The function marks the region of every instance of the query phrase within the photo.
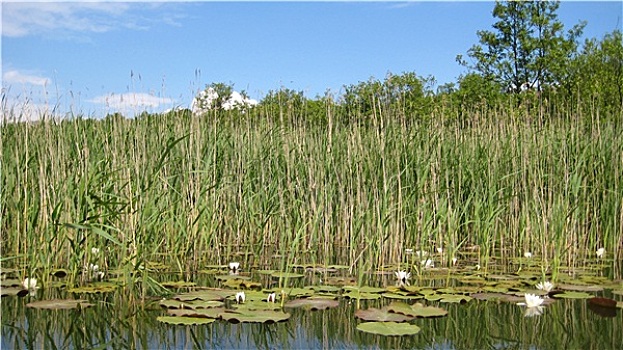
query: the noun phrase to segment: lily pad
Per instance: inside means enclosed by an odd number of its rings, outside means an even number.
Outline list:
[[[410,300],[415,300],[423,298],[423,296],[421,295],[402,294],[400,293],[384,293],[383,292],[382,297],[390,299]]]
[[[292,298],[310,296],[314,294],[314,290],[307,288],[284,288],[283,291],[288,297]],[[282,290],[275,290],[276,294],[280,294]]]
[[[600,286],[593,285],[589,285],[567,284],[559,284],[555,287],[558,289],[570,291],[585,292],[599,292],[603,291],[604,288]]]
[[[289,272],[277,271],[271,274],[272,277],[279,278],[301,278],[305,276],[302,274]]]
[[[221,301],[217,301],[211,300],[206,301],[202,300],[197,300],[186,302],[180,301],[178,300],[167,299],[160,301],[159,306],[169,309],[201,309],[210,308],[221,307],[225,304]]]
[[[184,317],[174,316],[157,316],[157,321],[169,324],[180,325],[192,325],[207,324],[211,323],[215,321],[215,319],[211,318]]]
[[[33,302],[26,304],[26,307],[41,309],[48,309],[52,310],[67,309],[85,308],[93,306],[93,304],[88,303],[87,300],[77,299],[52,299],[50,300],[42,300]]]
[[[307,310],[315,311],[320,310],[324,310],[337,307],[339,305],[339,301],[325,298],[306,298],[302,299],[297,299],[288,301],[284,306],[286,308],[303,308]]]
[[[419,333],[421,329],[418,326],[406,323],[388,322],[365,322],[367,323],[362,323],[357,326],[357,330],[368,333],[376,334],[386,336],[398,336],[413,335]]]
[[[208,290],[199,290],[186,293],[179,294],[174,296],[173,299],[184,301],[188,301],[200,299],[201,300],[217,300],[221,301],[230,296],[235,295],[236,291],[231,290],[217,289],[210,289]]]
[[[226,310],[220,314],[221,318],[224,320],[235,323],[274,323],[283,321],[287,320],[291,314],[280,311],[266,310],[258,310],[254,311],[248,310],[238,310]]]
[[[595,296],[588,293],[583,292],[567,291],[566,292],[557,294],[556,293],[555,298],[577,299],[585,299],[592,298]]]
[[[166,282],[161,282],[161,285],[168,288],[187,288],[196,286],[196,282],[176,281],[164,281]]]
[[[167,310],[167,314],[171,316],[186,317],[206,318],[210,318],[219,319],[221,314],[221,313],[225,312],[225,308],[211,308],[207,309],[194,309],[196,310],[188,309],[171,309]]]
[[[400,302],[394,302],[387,306],[388,311],[405,315],[415,317],[421,317],[425,318],[432,317],[441,317],[447,315],[447,311],[441,308],[429,306],[425,306],[421,303],[417,303],[410,305]]]
[[[68,292],[73,293],[86,293],[90,294],[95,293],[107,293],[115,291],[120,285],[110,282],[99,282],[91,284],[85,286],[77,287],[72,288],[68,289]]]
[[[380,309],[370,308],[366,310],[357,310],[355,313],[355,317],[359,318],[365,321],[390,322],[404,322],[411,321],[414,317],[401,314],[393,313],[389,312],[386,308]]]
[[[67,276],[68,275],[68,271],[64,269],[58,269],[51,271],[51,273],[50,274],[58,278],[63,278]]]
[[[262,300],[254,300],[252,301],[246,301],[240,304],[232,304],[233,309],[243,309],[251,311],[258,310],[277,310],[281,309],[281,303],[269,302]]]
[[[377,293],[363,293],[356,290],[355,290],[350,291],[350,292],[343,294],[344,297],[350,299],[369,300],[373,300],[380,299],[381,295]]]
[[[230,279],[223,282],[223,286],[228,287],[234,289],[261,289],[262,287],[261,283],[253,281],[248,280],[236,279]]]
[[[382,293],[387,291],[387,289],[383,288],[374,287],[368,286],[357,287],[353,286],[347,286],[343,288],[346,291],[357,291],[361,293]]]

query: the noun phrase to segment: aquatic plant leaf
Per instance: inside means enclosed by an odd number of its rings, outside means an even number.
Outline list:
[[[623,295],[623,289],[613,289],[612,292],[612,294],[619,295]]]
[[[223,308],[209,308],[207,309],[194,309],[196,310],[188,309],[171,309],[167,310],[167,314],[172,316],[193,317],[206,318],[210,318],[219,319],[221,314],[227,309]]]
[[[281,304],[277,302],[268,302],[264,300],[254,300],[252,301],[246,301],[241,304],[234,303],[232,306],[235,309],[243,309],[251,311],[258,310],[277,310],[281,309]]]
[[[279,278],[301,278],[305,276],[302,274],[289,272],[277,271],[271,274],[272,277]]]
[[[235,323],[244,323],[248,322],[253,323],[274,323],[283,321],[287,320],[291,314],[280,311],[266,310],[240,310],[226,310],[220,314],[221,318],[224,320]]]
[[[0,286],[3,287],[22,287],[22,281],[18,279],[6,279],[4,280],[0,280]]]
[[[384,293],[383,292],[382,297],[390,299],[410,300],[414,300],[421,299],[424,297],[421,295],[404,294],[398,293]]]
[[[384,288],[375,287],[367,286],[363,286],[359,287],[353,286],[345,286],[343,289],[346,291],[357,291],[361,293],[382,293],[388,291]]]
[[[501,301],[508,302],[509,300],[509,295],[501,293],[489,292],[485,292],[481,293],[477,293],[471,294],[469,295],[474,299],[480,300]],[[517,297],[519,302],[522,298]]]
[[[350,299],[369,300],[373,300],[380,299],[381,295],[377,293],[363,293],[356,290],[353,290],[349,292],[344,294],[343,293],[343,297]]]
[[[329,292],[327,293],[334,292],[338,292],[342,290],[342,288],[335,286],[323,285],[319,285],[321,286],[314,286],[306,287],[315,291],[316,292]]]
[[[441,317],[447,315],[447,311],[443,309],[438,307],[426,306],[420,303],[416,303],[412,305],[407,304],[402,302],[393,302],[387,306],[387,311],[414,317]]]
[[[341,277],[331,276],[326,278],[325,283],[326,285],[339,286],[355,285],[357,284],[357,280],[353,277]]]
[[[387,308],[379,309],[374,308],[370,308],[365,310],[360,309],[355,312],[355,317],[359,318],[365,321],[390,322],[402,322],[411,321],[414,317],[401,314],[394,313],[388,312]]]
[[[217,275],[219,276],[215,276],[214,278],[219,281],[236,280],[250,280],[251,278],[250,276],[238,275]]]
[[[110,282],[97,282],[95,283],[79,287],[76,287],[68,289],[68,292],[73,293],[89,293],[87,294],[96,293],[105,293],[114,292],[120,285]]]
[[[157,321],[164,323],[178,325],[192,325],[207,324],[211,323],[215,321],[215,319],[211,318],[184,317],[174,316],[157,316]]]
[[[87,300],[77,299],[53,299],[49,300],[42,300],[33,302],[26,304],[26,307],[32,308],[43,309],[57,310],[62,309],[68,309],[85,308],[90,307],[94,305],[87,302]]]
[[[588,303],[590,304],[608,308],[616,308],[617,302],[617,301],[612,299],[600,297],[594,297],[588,299]]]
[[[261,283],[253,281],[248,280],[236,279],[229,279],[222,283],[224,285],[223,286],[234,289],[261,289],[262,287]]]
[[[443,294],[438,296],[440,297],[439,301],[443,303],[464,303],[468,302],[473,299],[469,296],[457,294]]]
[[[207,300],[200,300],[200,299],[187,302],[180,301],[178,300],[167,299],[160,301],[159,306],[169,309],[197,309],[210,308],[221,307],[225,304],[221,301]]]
[[[17,287],[3,287],[1,288],[0,289],[0,295],[3,296],[18,296],[22,297],[28,295],[28,290],[24,290],[23,288]]]
[[[284,288],[283,291],[288,297],[294,298],[299,297],[310,296],[314,294],[315,293],[312,289],[304,288]],[[278,294],[280,294],[281,290],[277,290],[279,291],[274,291]]]
[[[161,282],[161,285],[165,287],[172,288],[185,288],[197,286],[195,282],[177,281],[164,281],[166,282]]]
[[[560,284],[556,285],[557,290],[558,289],[570,291],[585,292],[599,292],[603,291],[604,288],[602,286],[590,285],[567,284],[566,284]]]
[[[63,278],[67,276],[68,275],[68,271],[64,269],[57,269],[52,271],[51,270],[50,274],[58,278]]]
[[[319,310],[325,310],[330,308],[334,308],[339,306],[339,301],[330,299],[322,298],[315,298],[311,298],[297,299],[288,301],[284,306],[286,308],[303,308],[306,310],[316,311]]]
[[[358,325],[357,330],[368,333],[376,334],[384,336],[396,336],[413,335],[419,333],[421,329],[417,326],[412,324],[405,323],[389,322],[366,322]]]
[[[583,292],[569,291],[565,291],[567,292],[557,294],[556,293],[555,298],[577,299],[582,299],[593,298],[594,296],[588,293]]]
[[[184,301],[190,301],[199,299],[204,300],[214,300],[221,301],[230,296],[235,295],[236,291],[231,290],[219,289],[209,289],[207,290],[198,290],[186,293],[179,294],[174,296],[173,299]]]
[[[254,272],[265,275],[271,275],[275,272],[277,271],[275,270],[255,270]]]

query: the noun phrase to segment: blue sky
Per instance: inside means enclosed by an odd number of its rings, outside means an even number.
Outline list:
[[[29,3],[6,0],[2,3],[2,84],[6,104],[17,109],[52,110],[59,114],[71,112],[97,117],[116,110],[128,115],[144,110],[156,112],[178,106],[188,107],[197,91],[212,82],[233,83],[236,90],[245,90],[253,99],[262,99],[268,91],[286,88],[302,91],[311,98],[329,91],[338,96],[344,85],[356,84],[372,77],[383,79],[387,73],[415,72],[423,76],[433,75],[439,84],[453,82],[466,70],[455,62],[456,54],[464,54],[477,40],[476,30],[491,29],[493,2],[433,1],[403,2],[112,2],[47,2]],[[586,20],[585,37],[600,37],[622,26],[622,5],[620,1],[598,2],[563,1],[558,11],[559,18],[568,29],[581,20]]]

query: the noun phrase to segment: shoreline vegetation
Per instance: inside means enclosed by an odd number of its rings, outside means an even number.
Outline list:
[[[344,264],[360,272],[404,262],[406,249],[434,252],[443,247],[436,266],[448,266],[453,256],[462,264],[512,272],[521,267],[521,258],[529,251],[547,274],[576,273],[591,264],[598,248],[605,248],[604,264],[610,267],[610,278],[620,278],[623,241],[623,127],[621,117],[569,111],[540,117],[537,110],[507,105],[463,112],[461,118],[446,115],[439,109],[426,118],[408,118],[400,108],[379,106],[369,116],[351,115],[327,101],[323,119],[303,119],[291,109],[271,110],[261,106],[245,111],[214,111],[198,117],[186,110],[143,115],[130,120],[114,114],[104,119],[43,120],[35,123],[3,123],[2,128],[2,264],[23,267],[29,272],[65,267],[76,277],[92,259],[92,248],[100,249],[105,257],[101,268],[138,270],[150,262],[161,262],[178,272],[193,273],[208,265],[225,264],[233,259],[249,266],[308,264]]]

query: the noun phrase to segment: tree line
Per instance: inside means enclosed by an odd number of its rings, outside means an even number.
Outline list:
[[[342,95],[335,96],[328,92],[314,98],[307,98],[303,92],[285,88],[269,92],[257,105],[240,106],[239,112],[246,113],[250,108],[271,117],[303,118],[307,120],[325,120],[330,117],[364,121],[384,112],[407,118],[430,118],[440,111],[447,117],[466,118],[476,110],[509,106],[532,115],[554,114],[558,111],[583,113],[588,111],[604,116],[622,117],[623,107],[623,38],[621,30],[615,30],[599,39],[593,38],[580,42],[586,22],[581,22],[566,30],[556,14],[559,1],[496,1],[492,14],[496,20],[491,29],[478,31],[479,42],[469,49],[466,56],[458,55],[455,60],[467,70],[456,82],[437,85],[433,76],[420,76],[414,72],[388,73],[383,79],[371,78],[366,81],[344,86]],[[233,85],[218,82],[205,87],[222,97],[211,101],[213,113],[219,113],[225,96],[231,96]]]

